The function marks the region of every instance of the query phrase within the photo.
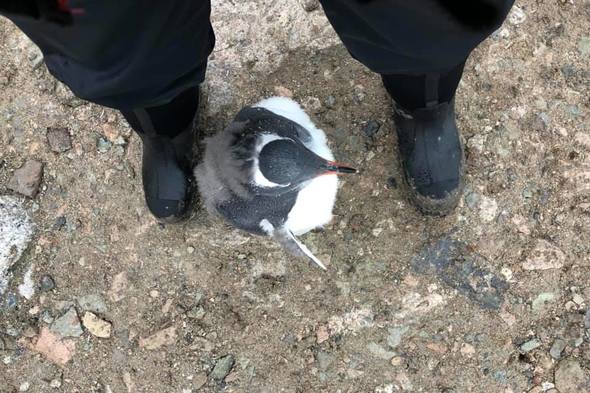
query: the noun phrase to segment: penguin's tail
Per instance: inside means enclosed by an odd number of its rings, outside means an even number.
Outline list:
[[[326,266],[288,229],[283,227],[284,228],[277,229],[273,231],[272,235],[279,244],[287,251],[292,255],[301,257],[301,256],[309,258],[313,262],[318,266],[325,271],[327,270]]]

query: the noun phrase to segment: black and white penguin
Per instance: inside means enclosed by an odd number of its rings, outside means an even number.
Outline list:
[[[235,227],[254,234],[274,237],[286,250],[295,255],[308,257],[325,271],[325,265],[308,250],[296,237],[330,222],[338,188],[338,174],[355,173],[356,169],[335,162],[324,132],[315,126],[309,117],[295,101],[284,97],[272,97],[241,110],[226,129],[207,139],[203,162],[196,167],[195,174],[202,200],[209,211],[218,214]]]

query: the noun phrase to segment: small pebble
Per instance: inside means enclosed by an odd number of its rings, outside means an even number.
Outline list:
[[[524,353],[527,353],[541,346],[542,344],[538,339],[534,338],[524,343],[520,346],[520,350]]]
[[[33,69],[36,69],[40,67],[44,60],[43,54],[39,53],[31,61]]]
[[[388,329],[387,344],[392,348],[396,348],[401,342],[403,335],[407,333],[409,331],[409,327],[407,326],[402,325],[400,326],[396,326]]]
[[[104,314],[107,310],[106,302],[102,296],[98,294],[89,294],[87,295],[81,296],[77,299],[79,305],[82,310],[87,311],[91,311],[95,313]]]
[[[399,186],[398,185],[396,178],[393,176],[392,176],[387,179],[387,186],[390,188],[395,189]]]
[[[555,294],[550,292],[545,292],[540,294],[533,300],[532,305],[532,310],[537,313],[543,310],[550,303],[554,301],[555,301]]]
[[[203,318],[205,314],[205,310],[200,306],[195,306],[187,312],[187,316],[192,319],[201,319]]]
[[[514,6],[508,16],[508,20],[510,24],[517,26],[521,24],[525,21],[527,16],[526,15],[522,8],[518,6]]]
[[[84,325],[93,336],[101,338],[109,338],[112,332],[112,328],[111,323],[100,318],[96,315],[91,312],[87,311],[84,315],[82,321]]]
[[[49,310],[43,310],[40,315],[40,319],[45,323],[47,324],[51,324],[54,320],[54,319]]]
[[[60,216],[55,219],[52,227],[53,231],[58,231],[62,229],[67,223],[67,221],[66,217],[62,216]]]
[[[582,55],[582,56],[586,57],[590,56],[590,36],[586,37],[582,37],[578,42],[577,46],[579,51]]]
[[[233,355],[227,355],[217,360],[215,366],[210,375],[213,379],[218,380],[223,380],[230,372],[233,366],[235,361]]]
[[[50,331],[57,334],[62,337],[79,337],[83,332],[75,307],[70,307],[67,311],[53,322],[50,328]]]
[[[57,128],[49,127],[47,131],[46,137],[51,150],[57,153],[62,153],[71,149],[72,147],[71,141],[70,134],[67,128]]]
[[[111,142],[106,139],[102,137],[100,137],[97,142],[97,150],[101,153],[106,153],[111,148],[112,144]]]
[[[523,191],[522,195],[525,199],[529,199],[532,198],[533,194],[532,190],[529,188],[525,188]]]
[[[373,236],[377,237],[383,232],[383,228],[381,228],[377,227],[379,228],[374,228],[372,231]]]
[[[60,388],[62,384],[60,380],[56,379],[52,379],[50,383],[50,387],[55,388]]]
[[[292,98],[293,96],[293,92],[289,89],[283,86],[275,86],[274,89],[275,94],[278,96]]]
[[[381,125],[378,121],[374,120],[369,120],[363,128],[363,133],[368,137],[373,137],[379,130],[381,126]]]
[[[565,65],[561,67],[561,71],[564,76],[566,79],[575,76],[576,71],[573,65],[569,64],[565,64]]]
[[[106,123],[102,125],[102,130],[104,135],[109,141],[114,142],[120,137],[119,130],[115,125],[108,123]]]
[[[55,283],[53,279],[50,275],[43,275],[40,280],[39,287],[42,292],[46,292],[54,289],[55,287]]]
[[[300,3],[303,8],[306,12],[311,12],[319,8],[319,0],[299,0]]]
[[[29,390],[30,386],[30,383],[28,382],[23,382],[19,387],[19,391],[21,392],[25,392]]]
[[[193,383],[196,389],[199,389],[205,385],[207,381],[207,374],[203,372],[201,372],[196,375],[193,380]]]
[[[584,298],[579,294],[574,294],[572,299],[576,304],[581,305],[584,303]]]
[[[473,192],[468,194],[465,197],[465,201],[466,205],[471,209],[474,209],[480,201],[481,197],[479,194]]]
[[[493,374],[494,379],[498,382],[502,384],[506,384],[508,382],[507,373],[505,370],[496,370]]]
[[[400,366],[403,362],[403,358],[399,356],[395,356],[391,359],[390,363],[395,367]]]
[[[328,352],[324,351],[318,351],[315,357],[318,364],[318,366],[320,370],[324,370],[328,369],[335,359],[333,355]]]
[[[560,358],[562,353],[566,346],[566,342],[564,340],[560,339],[556,339],[553,344],[550,350],[550,354],[554,359],[558,359]]]
[[[14,171],[13,177],[11,179],[8,184],[8,188],[25,196],[33,198],[37,195],[42,180],[43,172],[43,165],[41,162],[33,160],[29,160],[20,168]]]
[[[6,307],[10,309],[16,307],[17,303],[17,299],[15,294],[13,293],[9,293],[6,302]]]
[[[172,326],[161,330],[149,336],[144,338],[140,338],[139,343],[139,348],[144,348],[148,350],[155,350],[165,346],[173,345],[177,341],[177,336],[176,327]]]
[[[316,97],[308,96],[308,97],[304,98],[302,102],[303,107],[308,111],[314,113],[319,113],[322,109],[322,104],[320,100]]]
[[[325,103],[326,107],[331,108],[333,108],[336,102],[336,98],[334,96],[330,95],[325,99]]]

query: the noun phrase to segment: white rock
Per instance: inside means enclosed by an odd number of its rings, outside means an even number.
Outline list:
[[[377,237],[383,232],[383,228],[374,228],[372,231],[373,236]]]
[[[481,198],[479,208],[479,215],[482,220],[486,222],[490,222],[494,220],[497,216],[498,206],[497,202],[493,199],[482,195]]]
[[[127,275],[125,271],[123,271],[114,276],[112,281],[111,286],[108,292],[108,295],[111,301],[117,302],[121,300],[126,297],[126,292],[129,286]]]
[[[522,264],[523,269],[528,270],[537,270],[558,269],[564,266],[565,258],[565,254],[558,248],[543,239],[538,239],[536,246],[531,252],[526,260]]]
[[[33,297],[35,290],[35,285],[32,279],[33,265],[31,265],[25,274],[23,278],[23,283],[18,286],[18,290],[19,294],[29,300]]]
[[[22,255],[33,237],[34,224],[19,199],[9,196],[2,195],[0,198],[0,294],[3,294],[8,284],[10,277],[9,269]]]
[[[393,393],[398,391],[397,387],[394,384],[390,383],[389,384],[385,384],[377,387],[375,388],[374,393]]]
[[[579,294],[574,294],[572,299],[576,304],[580,305],[584,304],[584,297]]]
[[[329,319],[328,324],[329,329],[332,334],[337,334],[351,332],[357,332],[362,329],[374,326],[374,314],[371,309],[367,307],[362,307],[364,308],[355,309],[341,316],[334,316]]]
[[[508,16],[508,20],[510,24],[515,25],[519,25],[523,23],[526,19],[526,15],[522,9],[518,6],[514,6]]]
[[[84,315],[82,321],[85,328],[93,335],[100,338],[108,338],[111,336],[112,328],[111,323],[101,319],[91,312],[87,311]]]
[[[55,388],[55,389],[60,388],[62,384],[60,380],[56,379],[52,379],[50,383],[50,387]]]

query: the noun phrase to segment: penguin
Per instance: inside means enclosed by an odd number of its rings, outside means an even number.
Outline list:
[[[338,186],[338,175],[357,173],[356,168],[335,162],[324,132],[315,126],[309,117],[295,101],[285,97],[271,97],[242,109],[227,128],[205,140],[205,149],[202,162],[195,168],[195,175],[202,202],[208,211],[221,217],[232,226],[256,235],[267,236],[275,240],[287,251],[296,256],[306,256],[325,271],[325,265],[296,237],[330,223]]]

